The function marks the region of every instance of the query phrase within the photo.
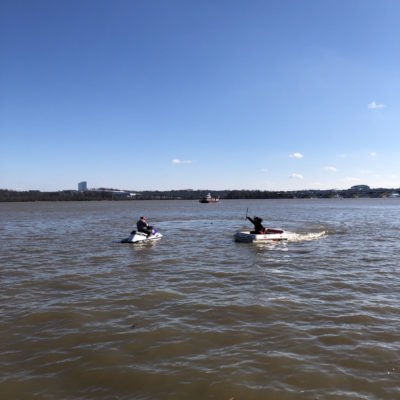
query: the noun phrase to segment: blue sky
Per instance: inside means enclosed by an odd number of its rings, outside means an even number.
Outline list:
[[[79,181],[86,180],[89,187],[111,187],[136,190],[199,189],[245,189],[280,190],[346,188],[356,184],[367,184],[373,187],[400,187],[400,44],[400,1],[338,0],[112,0],[2,0],[0,6],[0,188],[23,190],[51,190],[76,189]]]

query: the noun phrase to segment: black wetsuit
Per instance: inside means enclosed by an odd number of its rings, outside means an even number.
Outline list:
[[[265,227],[261,224],[262,220],[257,218],[253,219],[249,217],[247,217],[248,220],[253,223],[254,227],[254,231],[250,233],[260,234],[264,234],[265,231]]]
[[[138,232],[142,232],[147,234],[148,235],[152,234],[152,227],[147,224],[147,222],[146,222],[141,219],[137,222],[137,228]]]

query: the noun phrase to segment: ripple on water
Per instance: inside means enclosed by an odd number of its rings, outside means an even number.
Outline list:
[[[0,204],[1,234],[6,238],[0,242],[0,317],[0,370],[5,371],[0,378],[0,398],[125,399],[189,398],[194,399],[345,399],[390,400],[400,397],[399,378],[399,280],[396,261],[400,249],[399,208],[397,203],[377,201],[291,201],[225,201],[215,207],[205,207],[197,202],[119,202]],[[270,246],[234,243],[233,233],[245,226],[243,211],[248,207],[274,225],[287,227],[293,239]],[[144,213],[150,216],[164,236],[162,240],[149,246],[125,246],[115,242],[130,231],[136,217]],[[384,226],[384,232],[375,231],[371,238],[372,226]],[[31,240],[27,243],[20,231],[28,233]]]

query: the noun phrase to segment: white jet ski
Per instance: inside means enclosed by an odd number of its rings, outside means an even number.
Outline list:
[[[131,232],[129,237],[122,240],[121,239],[121,243],[142,243],[154,241],[161,239],[163,235],[154,229],[152,229],[152,234],[148,236],[146,233],[135,231],[135,230]]]
[[[247,243],[251,242],[262,243],[278,241],[283,241],[288,240],[288,236],[286,232],[282,230],[278,229],[267,229],[264,234],[257,234],[251,231],[247,231],[237,232],[234,237],[236,242],[245,242]]]

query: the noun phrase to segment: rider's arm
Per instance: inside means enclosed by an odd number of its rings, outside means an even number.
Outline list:
[[[248,216],[246,218],[252,223],[253,223],[254,226],[255,224],[255,223],[253,219]]]

